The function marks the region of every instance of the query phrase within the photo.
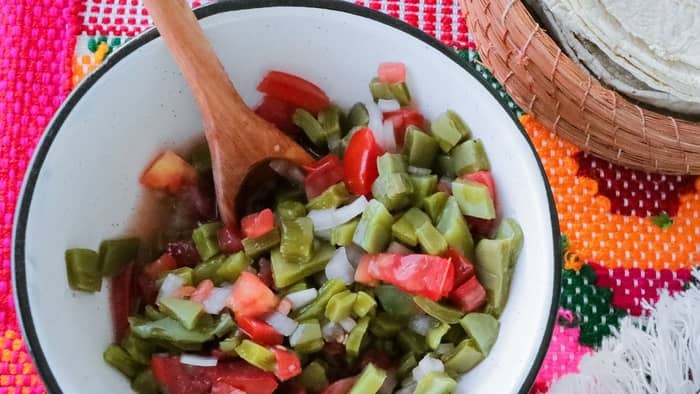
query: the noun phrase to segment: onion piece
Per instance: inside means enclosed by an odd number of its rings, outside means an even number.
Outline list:
[[[427,315],[422,314],[414,317],[409,321],[408,325],[411,330],[420,335],[425,336],[427,335],[430,329],[434,327],[437,322],[437,320]]]
[[[334,342],[341,343],[345,335],[345,332],[341,326],[337,323],[331,321],[325,324],[322,328],[322,333],[323,337],[326,342]]]
[[[357,324],[355,320],[350,317],[346,317],[338,322],[338,323],[342,328],[345,332],[350,332],[356,325]]]
[[[388,112],[392,112],[400,110],[401,107],[399,102],[397,100],[393,99],[379,99],[377,103],[377,106],[381,112],[385,113]]]
[[[233,286],[229,285],[224,287],[218,288],[217,287],[213,288],[208,298],[205,300],[203,302],[205,312],[209,314],[219,314],[223,309],[226,305],[228,299],[231,294]]]
[[[337,249],[331,260],[327,264],[325,268],[325,274],[328,279],[332,279],[336,278],[341,280],[346,285],[351,285],[354,281],[355,270],[348,260],[345,248],[343,247]]]
[[[326,230],[330,230],[349,221],[362,214],[368,202],[365,196],[361,196],[351,203],[345,206],[335,209],[329,209],[313,210],[309,212],[307,216],[314,224],[314,231],[316,235],[323,234]]]
[[[409,174],[421,176],[430,175],[432,172],[432,170],[428,168],[416,167],[412,166],[408,166],[407,170]]]
[[[428,355],[426,355],[418,364],[413,370],[412,374],[414,381],[418,382],[426,375],[431,372],[444,372],[444,366],[442,362],[438,359],[433,358]]]
[[[296,184],[303,184],[305,178],[304,174],[301,169],[297,165],[292,162],[288,160],[279,159],[275,159],[270,161],[268,165],[271,169],[284,178],[289,180]]]
[[[184,279],[177,275],[170,273],[165,277],[160,288],[157,300],[165,298],[173,297],[176,293],[178,289],[184,285]]]
[[[299,324],[296,321],[281,313],[276,311],[272,311],[264,316],[263,319],[266,323],[275,329],[276,331],[285,336],[291,336],[297,328]]]
[[[378,106],[372,101],[363,103],[366,109],[367,109],[369,121],[368,122],[368,126],[372,131],[376,137],[378,132],[382,132],[381,131],[383,120],[383,115]]]
[[[288,294],[285,297],[286,300],[291,303],[292,309],[296,310],[307,305],[317,298],[318,293],[316,289],[312,288],[308,289],[302,290]]]
[[[395,135],[393,122],[386,120],[382,125],[379,131],[375,132],[375,136],[377,140],[377,142],[385,151],[393,153],[397,151],[397,144]]]
[[[218,359],[215,357],[206,357],[197,355],[187,354],[182,354],[180,357],[180,363],[193,366],[204,367],[215,367],[218,363]]]

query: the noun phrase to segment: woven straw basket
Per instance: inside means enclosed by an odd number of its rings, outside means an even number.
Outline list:
[[[482,61],[494,74],[518,105],[551,130],[586,151],[615,163],[637,169],[672,174],[700,174],[700,123],[694,122],[644,109],[602,85],[585,70],[576,65],[538,24],[520,0],[459,0],[467,18],[468,28],[477,44]]]

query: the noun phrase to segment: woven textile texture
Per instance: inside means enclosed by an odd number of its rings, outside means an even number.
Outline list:
[[[660,288],[668,288],[671,292],[682,291],[698,258],[700,239],[700,182],[694,177],[668,177],[627,170],[589,156],[551,133],[509,101],[510,108],[519,115],[545,166],[554,194],[567,248],[562,287],[562,307],[547,356],[532,392],[546,392],[551,383],[563,375],[576,370],[580,358],[594,349],[623,315],[641,315],[643,302],[655,302]],[[111,52],[150,25],[150,21],[139,0],[6,0],[0,7],[0,180],[0,348],[0,393],[39,393],[44,391],[21,338],[12,301],[10,277],[10,242],[13,215],[24,171],[43,129],[71,88],[109,56]],[[479,63],[456,0],[363,0],[356,3],[390,14],[426,31],[457,50],[507,98],[497,82]],[[194,7],[209,1],[189,1]]]

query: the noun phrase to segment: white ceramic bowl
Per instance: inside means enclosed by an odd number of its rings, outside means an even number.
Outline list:
[[[343,106],[370,99],[367,84],[381,61],[402,61],[408,65],[411,89],[425,115],[431,120],[448,107],[458,112],[485,143],[492,165],[504,214],[516,218],[525,232],[525,244],[514,275],[509,301],[502,316],[500,335],[489,357],[460,380],[459,392],[500,393],[525,392],[533,381],[549,343],[558,303],[560,265],[559,232],[553,200],[541,165],[520,125],[489,85],[451,51],[423,33],[392,18],[348,3],[323,1],[249,0],[214,4],[197,10],[201,23],[242,96],[253,106],[260,98],[254,87],[267,69],[282,69],[311,79]],[[128,382],[102,361],[102,353],[112,338],[107,289],[94,296],[71,291],[66,282],[64,250],[70,247],[97,247],[101,239],[123,235],[143,192],[137,180],[143,168],[163,147],[178,146],[201,132],[200,117],[189,91],[156,31],[151,30],[125,44],[72,93],[51,123],[35,153],[26,178],[16,216],[13,246],[13,269],[16,299],[27,344],[47,388],[53,393],[129,393]]]

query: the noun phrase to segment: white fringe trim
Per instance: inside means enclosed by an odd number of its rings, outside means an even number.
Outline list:
[[[620,329],[604,340],[599,350],[584,356],[579,363],[579,373],[566,375],[551,386],[550,393],[555,394],[657,394],[700,394],[700,288],[693,286],[686,291],[677,293],[672,297],[666,290],[662,290],[658,301],[653,307],[645,303],[644,308],[650,311],[648,318],[626,317],[620,321]],[[694,272],[695,278],[700,279],[700,273]]]

